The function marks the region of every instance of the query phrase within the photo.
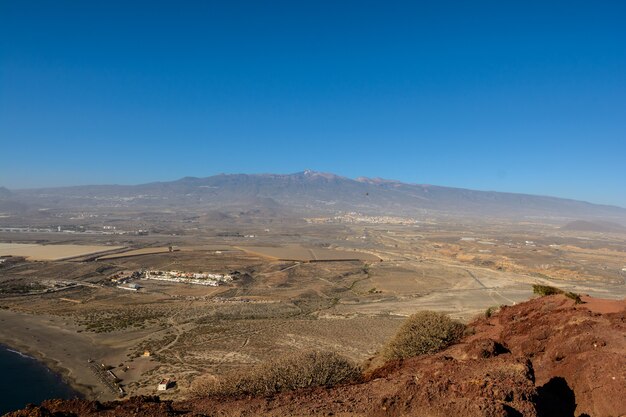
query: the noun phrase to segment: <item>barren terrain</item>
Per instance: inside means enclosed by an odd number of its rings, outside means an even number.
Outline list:
[[[492,307],[517,304],[532,297],[532,284],[553,285],[569,291],[617,300],[626,298],[626,241],[621,234],[561,230],[556,224],[536,222],[474,222],[429,218],[409,224],[335,223],[310,224],[293,218],[274,223],[257,217],[245,222],[222,223],[211,233],[189,230],[180,234],[187,221],[185,216],[173,217],[160,232],[147,235],[110,234],[99,235],[28,232],[0,232],[0,240],[9,244],[45,244],[44,249],[64,245],[89,246],[74,253],[85,255],[101,248],[129,248],[111,256],[84,256],[72,259],[35,261],[18,256],[4,257],[0,269],[0,342],[31,353],[46,362],[91,399],[115,399],[120,393],[101,381],[88,360],[111,367],[126,395],[155,395],[157,381],[166,376],[178,381],[174,389],[159,393],[163,398],[182,399],[188,397],[192,382],[200,376],[221,374],[231,369],[244,368],[279,355],[311,347],[335,351],[359,363],[369,359],[393,335],[406,316],[423,309],[442,311],[467,322]],[[141,271],[148,269],[233,275],[233,282],[216,287],[140,279]],[[127,284],[114,283],[112,278],[128,274]],[[135,282],[139,291],[119,288]]]
[[[81,256],[92,255],[100,253],[118,250],[124,248],[121,246],[90,245],[53,244],[53,245],[28,244],[16,243],[0,243],[0,256],[22,256],[32,261],[51,261],[69,259]]]
[[[626,408],[621,396],[626,388],[626,345],[623,337],[626,302],[584,297],[581,305],[562,295],[554,295],[533,300],[511,307],[503,307],[488,316],[480,317],[470,323],[470,332],[460,342],[434,355],[424,355],[369,368],[360,382],[328,388],[318,387],[253,398],[199,397],[181,401],[165,401],[156,397],[135,397],[123,402],[104,403],[76,400],[55,400],[15,413],[10,417],[28,417],[53,412],[60,416],[70,416],[72,412],[82,416],[169,416],[173,415],[256,416],[411,416],[512,417],[516,416],[535,417],[608,417],[625,415]]]

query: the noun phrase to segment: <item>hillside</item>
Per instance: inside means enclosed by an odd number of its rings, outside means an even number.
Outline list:
[[[504,307],[497,313],[470,323],[471,332],[461,342],[435,355],[418,357],[402,362],[390,363],[366,374],[365,382],[328,389],[321,388],[280,394],[262,398],[203,398],[178,402],[161,401],[156,397],[136,397],[126,401],[106,403],[78,400],[50,400],[40,406],[9,414],[10,417],[40,416],[168,416],[178,415],[187,416],[209,415],[214,416],[330,416],[419,416],[498,417],[511,416],[544,417],[617,416],[626,414],[626,403],[621,400],[626,388],[626,302],[602,300],[585,297],[579,306],[561,294],[531,300],[513,307]]]
[[[364,178],[352,179],[335,175],[310,171],[286,175],[270,174],[224,174],[203,178],[187,177],[171,182],[160,182],[128,186],[114,185],[81,186],[26,190],[14,190],[0,195],[3,210],[26,206],[32,208],[86,208],[93,207],[117,209],[132,208],[166,209],[179,208],[193,209],[198,208],[236,210],[241,208],[254,209],[269,213],[293,212],[308,213],[324,213],[342,211],[354,211],[371,214],[416,215],[427,213],[478,216],[513,217],[545,217],[559,219],[601,219],[621,222],[626,220],[626,209],[622,208],[553,197],[462,189],[430,185],[409,184],[390,180]]]
[[[600,233],[622,233],[626,232],[626,227],[620,224],[612,222],[594,221],[588,221],[579,220],[575,221],[572,221],[561,227],[562,230],[575,231],[597,232]]]

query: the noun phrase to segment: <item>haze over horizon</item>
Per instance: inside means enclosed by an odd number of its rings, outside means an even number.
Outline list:
[[[450,2],[428,3],[280,2],[271,8],[252,2],[178,5],[172,1],[86,3],[0,0],[0,144],[5,151],[0,166],[0,185],[11,189],[92,184],[136,184],[226,173],[293,173],[307,168],[349,177],[380,177],[410,183],[554,196],[626,207],[624,183],[626,173],[626,49],[625,4],[621,2],[527,2],[520,6],[489,2],[467,5]]]
[[[286,197],[285,203],[311,207],[329,197],[333,200],[333,207],[338,208],[337,203],[349,205],[342,209],[369,210],[373,207],[380,212],[394,213],[399,207],[380,207],[380,197],[387,202],[398,198],[398,193],[409,190],[407,197],[400,205],[404,210],[416,205],[424,208],[426,201],[436,205],[429,208],[447,211],[460,210],[466,214],[471,212],[470,208],[479,203],[481,215],[485,216],[494,198],[502,203],[508,201],[514,206],[499,206],[496,211],[503,211],[517,215],[516,209],[533,207],[544,214],[556,210],[551,204],[564,205],[557,209],[561,216],[570,209],[569,202],[577,206],[588,204],[598,209],[606,208],[626,211],[626,207],[583,200],[569,199],[547,195],[506,192],[442,186],[436,184],[410,183],[388,178],[362,176],[354,178],[309,169],[291,173],[221,173],[203,177],[189,176],[163,181],[153,181],[137,184],[90,184],[44,188],[31,188],[13,189],[18,195],[8,192],[8,198],[29,196],[36,199],[40,197],[63,196],[73,199],[92,198],[95,192],[99,199],[110,198],[117,199],[124,195],[151,196],[147,199],[152,202],[161,198],[170,199],[162,193],[172,192],[185,199],[194,196],[205,204],[257,204],[260,198],[271,205]],[[568,212],[570,217],[583,217],[588,214],[578,213]],[[379,196],[378,207],[374,200],[372,192]],[[57,194],[50,194],[45,190],[54,190]],[[384,195],[389,190],[392,194]],[[542,207],[542,202],[549,204]]]

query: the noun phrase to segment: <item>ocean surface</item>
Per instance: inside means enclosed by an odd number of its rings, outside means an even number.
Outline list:
[[[29,403],[38,404],[44,400],[52,398],[72,398],[80,396],[71,387],[64,383],[60,376],[50,371],[47,367],[30,357],[4,346],[0,344],[0,416],[5,413],[25,407]]]

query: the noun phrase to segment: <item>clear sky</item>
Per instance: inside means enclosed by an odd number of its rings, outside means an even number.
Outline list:
[[[0,0],[0,184],[10,188],[99,183],[129,184],[221,173],[288,173],[310,169],[348,176],[376,176],[418,183],[552,195],[626,206],[626,2],[622,1],[337,1],[150,1]]]

